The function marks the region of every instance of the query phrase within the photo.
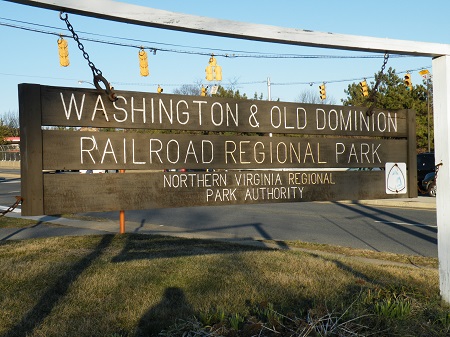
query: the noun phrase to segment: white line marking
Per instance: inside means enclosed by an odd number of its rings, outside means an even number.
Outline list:
[[[4,211],[8,209],[10,207],[2,206],[0,204],[0,211]],[[15,209],[10,212],[19,213],[22,211],[20,209],[16,208]]]
[[[396,222],[390,221],[374,221],[378,223],[389,224],[402,225],[409,226],[422,227],[426,227],[437,228],[437,226],[426,225],[422,224],[414,223]]]

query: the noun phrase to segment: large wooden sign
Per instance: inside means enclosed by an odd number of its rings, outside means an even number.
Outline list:
[[[223,205],[249,203],[384,198],[417,196],[415,146],[415,113],[409,110],[393,111],[376,110],[368,115],[367,108],[248,100],[238,100],[210,97],[157,94],[137,92],[118,92],[118,100],[112,103],[103,94],[93,90],[21,84],[19,90],[21,133],[23,215],[31,215],[205,205]],[[45,174],[49,170],[75,171],[88,169],[111,170],[127,169],[125,174],[97,174],[87,175],[70,172],[63,174]],[[181,169],[187,172],[164,172],[164,170]]]

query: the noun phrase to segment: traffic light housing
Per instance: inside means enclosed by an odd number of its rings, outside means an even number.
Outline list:
[[[207,88],[209,87],[204,87],[202,84],[201,91],[200,95],[202,96],[206,96],[207,94]]]
[[[320,99],[322,100],[325,100],[326,98],[326,92],[325,83],[324,83],[320,85],[319,86]]]
[[[222,67],[217,64],[217,61],[213,54],[210,56],[209,62],[206,68],[205,69],[206,76],[205,77],[207,81],[212,81],[216,80],[217,81],[221,81],[222,79]]]
[[[211,81],[215,80],[214,79],[213,68],[210,64],[206,67],[205,71],[206,75],[206,80]]]
[[[216,65],[214,69],[215,77],[216,81],[221,81],[222,79],[222,67],[218,65],[217,66]]]
[[[149,76],[148,61],[148,57],[146,52],[142,49],[140,49],[138,53],[140,70],[140,75],[145,77],[148,76]]]
[[[366,80],[364,80],[360,82],[360,89],[363,96],[366,97],[368,96],[368,89]]]
[[[66,40],[64,38],[60,37],[57,42],[58,42],[58,48],[60,64],[61,66],[65,67],[69,66],[70,62],[69,61],[68,44]]]
[[[406,73],[404,77],[404,83],[406,86],[408,90],[412,90],[413,86],[412,87],[411,75],[410,73]]]
[[[162,93],[163,92],[163,88],[161,86],[160,88],[160,84],[159,86],[158,84],[157,93]]]

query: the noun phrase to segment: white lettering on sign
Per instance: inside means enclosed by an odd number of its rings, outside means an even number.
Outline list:
[[[227,186],[227,175],[222,173],[190,173],[186,174],[182,173],[183,174],[173,174],[164,176],[164,188],[171,188],[208,187],[216,187]]]
[[[336,163],[349,163],[353,162],[360,163],[382,163],[382,162],[377,152],[382,144],[371,144],[365,143],[357,144],[351,143],[350,146],[338,142],[336,145]]]
[[[91,119],[93,121],[95,118],[97,111],[100,110],[105,118],[105,120],[109,122],[109,118],[104,105],[103,101],[102,96],[99,95],[96,102]]]
[[[333,185],[336,183],[333,179],[333,174],[329,172],[290,172],[288,176],[288,183],[291,185]]]
[[[64,99],[64,97],[63,93],[60,93],[60,95],[62,102],[65,115],[67,120],[69,120],[71,116],[72,109],[72,105],[74,107],[78,120],[82,120],[81,119],[83,113],[83,109],[85,98],[85,94],[82,95],[81,105],[79,109],[76,101],[75,96],[72,92],[70,99],[69,106],[67,109]]]
[[[103,100],[103,95],[91,95],[76,93],[67,93],[60,91],[61,107],[65,120],[90,121],[106,122],[111,121],[120,124],[141,124],[136,126],[145,128],[147,124],[165,129],[178,129],[182,127],[192,130],[198,127],[202,129],[207,128],[211,131],[247,131],[256,130],[265,132],[298,133],[302,130],[330,134],[361,135],[402,132],[404,137],[406,123],[398,119],[397,112],[381,111],[368,115],[364,109],[359,110],[349,107],[317,107],[312,105],[300,103],[274,103],[244,100],[227,102],[222,99],[216,101],[212,98],[200,100],[192,98],[168,95],[161,97],[140,95],[136,97],[132,95],[117,95],[117,101],[111,103]],[[121,127],[119,124],[113,127]]]
[[[120,123],[125,122],[128,118],[128,113],[126,109],[118,107],[116,103],[120,100],[124,100],[126,105],[127,103],[127,99],[122,96],[117,96],[117,99],[114,103],[113,101],[113,106],[114,106],[116,110],[122,111],[123,115],[123,118],[119,118],[117,113],[115,113],[114,112],[113,117],[115,121]]]
[[[296,108],[295,114],[290,114],[286,107],[281,108],[278,106],[273,106],[270,111],[270,118],[271,126],[276,129],[282,128],[287,131],[295,129],[305,129],[307,124],[307,116],[305,108]]]
[[[394,132],[398,132],[397,113],[383,112],[369,116],[364,112],[362,111],[351,110],[347,111],[333,109],[326,111],[323,109],[316,109],[316,130],[324,130],[326,129],[334,131],[363,131]]]
[[[289,163],[309,163],[324,164],[328,163],[320,158],[320,143],[312,144],[309,142],[304,143],[300,142],[295,143],[291,142],[287,143],[282,141],[276,143],[274,148],[274,142],[269,142],[268,146],[261,142],[254,142],[253,144],[249,141],[239,141],[229,140],[231,141],[225,141],[224,157],[225,155],[225,164],[233,163],[234,164],[245,164],[256,163],[260,164],[265,163],[276,163],[280,164]]]
[[[112,164],[117,165],[129,163],[141,166],[146,165],[149,169],[161,167],[167,168],[174,167],[197,168],[201,165],[211,164],[212,167],[224,167],[228,165],[256,168],[267,165],[295,167],[296,164],[307,167],[318,166],[324,168],[328,165],[339,164],[335,167],[353,167],[346,164],[383,164],[385,160],[381,141],[343,142],[331,142],[325,138],[324,143],[312,141],[298,141],[274,140],[257,141],[255,137],[244,140],[230,140],[226,137],[210,140],[198,137],[194,139],[177,139],[165,137],[160,138],[136,136],[120,138],[114,137],[104,137],[101,132],[96,135],[84,136],[80,137],[79,146],[79,152],[80,164]],[[326,159],[321,156],[325,152]],[[243,182],[246,178],[240,178]]]
[[[191,190],[193,194],[197,188],[204,192],[204,201],[208,203],[251,203],[258,202],[297,201],[303,199],[308,190],[312,191],[313,186],[322,185],[336,185],[332,172],[322,172],[310,171],[306,172],[298,171],[285,173],[275,172],[267,172],[250,171],[233,173],[217,172],[173,173],[166,173],[163,178],[163,189],[179,190],[180,189]]]
[[[288,187],[283,186],[279,187],[268,187],[248,188],[246,189],[244,201],[250,200],[254,201],[259,200],[277,200],[284,199],[282,200],[297,199],[301,199],[303,196],[303,191],[304,187]]]
[[[271,172],[255,173],[238,173],[234,174],[234,178],[238,186],[251,186],[256,185],[254,186],[265,185],[281,185],[282,183],[280,174]]]
[[[148,151],[143,151],[138,147],[134,138],[123,138],[122,145],[116,140],[115,146],[110,138],[103,140],[101,145],[94,135],[88,137],[80,137],[80,164],[86,164],[123,163],[127,163],[128,156],[131,156],[131,163],[138,165],[158,163],[163,164],[193,163],[200,164],[210,164],[214,158],[214,146],[212,142],[208,140],[202,140],[198,143],[194,143],[193,141],[183,142],[173,139],[171,139],[164,144],[160,139],[150,138],[148,144]]]
[[[236,188],[227,188],[223,189],[216,189],[218,190],[208,189],[206,191],[206,201],[208,202],[212,201],[216,202],[220,201],[221,202],[226,202],[233,201],[237,200],[236,195]]]

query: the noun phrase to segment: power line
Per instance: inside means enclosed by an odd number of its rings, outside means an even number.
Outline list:
[[[113,39],[134,42],[139,44],[135,44],[96,39],[97,38],[80,37],[80,40],[110,45],[141,49],[147,49],[156,52],[167,52],[185,54],[189,54],[205,56],[210,56],[213,51],[215,56],[220,56],[228,58],[256,58],[279,59],[375,59],[382,58],[383,55],[374,54],[368,55],[312,55],[290,54],[281,54],[265,53],[249,51],[221,49],[192,46],[187,46],[135,39],[79,31],[79,33]],[[45,30],[18,25],[17,23],[50,29],[62,30],[57,27],[0,17],[0,19],[15,23],[0,22],[0,26],[4,26],[48,35],[63,36],[69,38],[73,37],[53,31]],[[149,45],[145,46],[141,43],[143,43],[193,49],[194,50],[185,50],[157,47]],[[405,55],[392,55],[396,58],[403,57],[412,57]],[[203,51],[194,51],[196,50],[205,50]],[[68,29],[62,29],[65,31]]]
[[[239,51],[235,50],[219,49],[171,44],[106,35],[80,31],[83,34],[133,42],[145,43],[177,47],[204,50],[206,51],[181,50],[164,48],[119,42],[83,37],[78,38],[81,40],[98,43],[117,46],[142,49],[142,48],[151,50],[155,52],[157,51],[210,56],[212,51],[218,51],[224,54],[218,54],[214,53],[215,56],[221,56],[231,58],[261,58],[284,59],[290,58],[293,59],[374,59],[383,58],[383,55],[374,54],[368,55],[311,55],[260,53],[251,51]],[[62,28],[40,24],[0,17],[1,20],[5,20],[14,23],[0,22],[0,26],[4,26],[17,29],[43,34],[72,38],[72,36],[66,35],[53,31],[44,30],[40,28],[59,30]],[[328,84],[347,82],[357,82],[363,79],[372,79],[376,76],[366,76],[357,78],[336,80],[299,82],[272,82],[271,85],[276,86],[305,85],[311,85],[324,82]],[[138,86],[153,86],[158,84],[140,83],[110,82],[115,85]],[[0,75],[13,76],[25,76],[39,78],[43,78],[67,80],[76,80],[72,79],[55,78],[40,76],[35,76],[0,73]],[[253,81],[249,82],[236,83],[236,85],[241,85],[262,84],[267,81]],[[401,74],[406,72],[432,68],[430,67],[420,67],[422,68],[412,69],[397,73]],[[157,83],[166,86],[181,86],[185,84]],[[406,57],[412,57],[404,55],[392,55],[391,58]],[[23,24],[31,26],[39,27],[39,29],[30,27],[22,26]],[[63,31],[68,31],[64,27]]]

